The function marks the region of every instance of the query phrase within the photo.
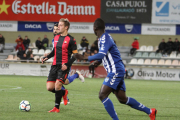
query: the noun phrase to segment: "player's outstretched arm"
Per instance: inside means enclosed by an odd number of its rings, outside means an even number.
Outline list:
[[[90,64],[95,66],[93,67],[98,67],[102,62],[103,61],[99,61],[97,60],[95,61]]]

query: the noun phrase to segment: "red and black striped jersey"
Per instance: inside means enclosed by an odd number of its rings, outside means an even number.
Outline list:
[[[52,65],[57,65],[61,64],[68,63],[69,59],[70,60],[72,53],[77,53],[77,47],[75,39],[70,35],[69,34],[66,36],[56,35],[54,38],[54,47],[52,51],[47,57],[50,58],[54,56],[53,62]]]

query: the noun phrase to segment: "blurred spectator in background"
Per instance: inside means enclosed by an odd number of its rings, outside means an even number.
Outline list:
[[[18,35],[18,38],[14,41],[18,44],[19,42],[23,43],[23,38],[22,40],[21,35]]]
[[[93,44],[91,46],[90,51],[93,52],[96,50],[99,51],[98,46],[98,37],[97,37]]]
[[[176,38],[174,42],[174,43],[173,47],[174,45],[173,49],[174,51],[178,51],[179,53],[179,46],[180,44],[178,39]]]
[[[20,47],[24,52],[25,50],[25,48],[22,42],[19,41],[16,47],[15,46],[16,51],[19,50]]]
[[[95,67],[94,64],[91,64],[95,61],[91,61],[89,67],[89,73],[93,74],[88,77],[93,78],[94,76],[94,71]],[[91,56],[95,55],[93,54],[95,53],[91,53]]]
[[[25,36],[25,39],[23,41],[24,47],[25,45],[25,49],[28,49],[30,42],[30,38],[29,40],[28,36]]]
[[[137,39],[135,37],[133,44],[132,42],[132,47],[130,51],[130,54],[133,55],[136,50],[139,49],[139,43]]]
[[[82,48],[88,48],[89,43],[87,39],[86,39],[84,35],[83,37],[80,44]]]
[[[34,58],[33,54],[30,54],[30,58],[27,59],[29,60],[34,60]]]
[[[27,57],[25,53],[24,53],[22,57],[19,59],[23,60],[27,60]]]
[[[28,59],[29,59],[31,54],[33,53],[31,49],[32,48],[28,48],[28,50],[26,54],[27,58]]]
[[[156,53],[163,52],[166,48],[166,44],[164,39],[161,40],[163,41],[159,44],[158,49],[156,52]]]
[[[24,56],[22,55],[25,54],[25,51],[22,50],[22,48],[19,48],[17,53],[17,57],[19,57],[20,59]]]
[[[44,35],[44,40],[43,38],[42,43],[45,48],[49,46],[49,38],[48,40],[47,35]]]
[[[40,37],[38,37],[38,39],[36,41],[36,47],[39,49],[44,49],[45,51],[45,47],[44,47]]]
[[[0,35],[0,52],[2,52],[4,48],[5,44],[5,39],[2,35],[1,33]]]
[[[85,63],[88,59],[88,56],[90,56],[90,51],[87,47],[86,52],[85,51],[83,55],[84,57],[84,61]]]
[[[164,51],[163,52],[163,56],[164,56],[166,52],[169,56],[173,50],[173,46],[174,44],[171,39],[170,37],[167,43],[166,42],[166,47]]]

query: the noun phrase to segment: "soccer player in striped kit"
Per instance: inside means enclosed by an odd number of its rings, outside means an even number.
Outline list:
[[[103,65],[106,70],[108,75],[107,76],[104,80],[99,93],[99,98],[102,102],[106,110],[113,120],[119,120],[119,119],[116,112],[115,111],[112,101],[108,97],[111,92],[113,92],[117,98],[120,103],[128,105],[133,108],[144,112],[149,116],[151,120],[155,120],[157,111],[155,108],[150,109],[137,101],[133,98],[129,97],[127,97],[125,92],[126,90],[126,88],[124,80],[125,69],[122,61],[120,53],[114,41],[111,36],[107,33],[105,33],[105,25],[104,21],[100,18],[99,18],[95,20],[94,25],[94,32],[96,36],[98,36],[99,39],[98,40],[99,53],[96,54],[92,56],[90,56],[89,55],[88,60],[91,61],[97,60],[93,63],[96,67],[97,66],[101,63],[103,63]]]

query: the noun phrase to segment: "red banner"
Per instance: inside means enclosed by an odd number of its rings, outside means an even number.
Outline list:
[[[0,20],[27,21],[38,21],[51,22],[55,22],[59,21],[60,18],[68,18],[70,22],[94,22],[95,20],[96,19],[100,17],[100,0],[60,0],[62,1],[56,0],[0,0]]]
[[[85,66],[79,65],[80,66],[76,65],[73,65],[71,68],[70,76],[71,75],[75,74],[75,73],[77,70],[81,72],[81,74],[85,77],[90,77],[88,76],[92,74],[89,73],[89,66]],[[98,66],[100,67],[95,68],[95,76],[93,77],[98,78],[105,78],[107,76],[107,72],[105,70],[103,66]]]

